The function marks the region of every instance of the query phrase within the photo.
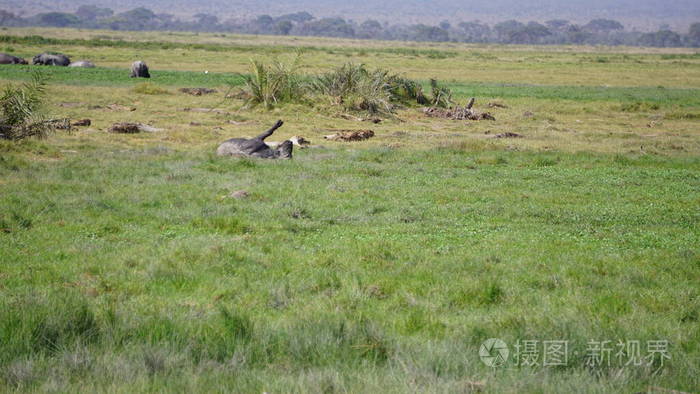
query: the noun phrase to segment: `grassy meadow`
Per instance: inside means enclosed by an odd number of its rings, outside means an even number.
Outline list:
[[[96,62],[96,69],[0,65],[1,85],[22,83],[37,67],[50,77],[47,111],[52,117],[91,118],[93,125],[21,142],[0,141],[0,392],[494,392],[698,392],[700,380],[700,55],[689,49],[543,47],[408,43],[332,39],[173,33],[141,33],[32,28],[0,31],[0,51],[28,57],[50,49]],[[253,59],[293,58],[300,51],[303,72],[321,72],[350,61],[386,68],[426,84],[433,76],[451,88],[458,103],[476,96],[476,109],[492,113],[497,121],[458,121],[425,117],[418,107],[408,107],[376,124],[354,120],[333,103],[285,104],[270,110],[244,107],[241,100],[224,96],[240,84]],[[302,135],[313,144],[285,162],[215,157],[216,145],[231,137],[255,136],[279,119],[286,123],[270,140]],[[480,344],[490,337],[507,342],[511,359],[495,369],[479,360]],[[641,357],[649,356],[648,341],[667,341],[667,354],[627,365],[635,351],[616,347],[619,341],[641,343]],[[373,129],[377,136],[364,142],[335,142],[322,139],[336,129]],[[568,342],[567,363],[544,365],[544,340]],[[147,123],[162,131],[127,135],[106,133],[111,124],[122,121]],[[515,365],[517,341],[538,341],[537,365]],[[127,77],[133,60],[147,61],[153,77],[147,84]],[[590,342],[611,341],[607,360],[591,365]],[[178,92],[180,87],[212,87],[217,93],[197,97]],[[493,138],[506,131],[521,134],[524,138]],[[239,189],[249,193],[243,200],[228,196]],[[215,108],[213,112],[192,112],[186,108]]]

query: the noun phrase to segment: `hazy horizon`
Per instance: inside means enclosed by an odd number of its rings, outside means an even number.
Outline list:
[[[198,13],[216,14],[220,19],[249,17],[263,14],[276,15],[301,11],[306,11],[317,17],[337,16],[354,20],[375,19],[392,23],[436,23],[442,20],[455,21],[480,20],[486,22],[495,22],[511,19],[526,21],[543,21],[551,19],[566,19],[573,22],[582,23],[598,18],[616,19],[629,28],[645,30],[656,29],[663,25],[678,29],[684,29],[693,22],[700,21],[700,2],[696,0],[619,0],[614,2],[603,0],[572,1],[556,0],[492,0],[488,3],[475,0],[450,1],[446,0],[398,0],[368,1],[357,5],[338,0],[261,0],[254,2],[219,0],[123,0],[117,4],[107,0],[0,0],[0,8],[24,16],[45,12],[58,11],[72,12],[82,5],[94,5],[110,8],[117,12],[138,7],[146,7],[156,12],[173,14],[179,17],[186,18]]]

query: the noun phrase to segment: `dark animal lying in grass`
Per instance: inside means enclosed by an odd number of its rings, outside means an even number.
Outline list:
[[[73,62],[69,64],[69,67],[73,67],[90,68],[94,68],[95,66],[95,64],[90,61],[86,60],[83,60],[79,61]]]
[[[150,78],[150,75],[148,67],[143,61],[137,61],[132,64],[130,77],[133,78]]]
[[[64,66],[68,66],[71,62],[70,58],[64,54],[56,53],[49,53],[45,52],[34,57],[33,62],[34,65],[43,65]]]
[[[4,53],[0,53],[0,64],[28,64],[28,62],[24,59],[11,55]]]
[[[283,125],[282,121],[278,120],[274,126],[265,132],[256,137],[251,139],[237,138],[231,139],[226,141],[219,146],[217,150],[217,155],[222,156],[246,156],[275,159],[280,158],[287,159],[292,158],[293,143],[289,140],[285,141],[276,148],[272,148],[264,142],[264,139],[272,135],[274,131]]]

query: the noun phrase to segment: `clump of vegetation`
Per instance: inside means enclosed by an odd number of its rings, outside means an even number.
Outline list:
[[[328,97],[333,105],[342,105],[349,110],[363,110],[374,114],[392,112],[394,98],[390,89],[391,82],[394,77],[384,70],[378,69],[370,71],[366,69],[364,65],[360,64],[347,63],[327,73],[312,78],[309,87],[312,93]]]
[[[431,97],[426,97],[420,84],[383,69],[368,69],[364,64],[347,63],[321,75],[304,76],[296,73],[298,57],[291,66],[280,62],[274,62],[270,65],[255,61],[250,75],[245,77],[245,85],[241,97],[245,99],[247,105],[262,105],[268,109],[279,103],[289,102],[302,103],[307,102],[310,97],[326,101],[333,105],[339,105],[350,111],[365,111],[371,114],[392,114],[399,106],[415,104],[447,107],[452,104],[451,91],[447,88],[439,85],[436,80],[431,80]]]
[[[430,82],[431,89],[432,99],[430,103],[432,107],[442,107],[449,108],[453,103],[451,90],[445,86],[441,86],[436,79],[431,79]]]
[[[297,72],[298,66],[298,56],[294,61],[288,64],[278,61],[274,61],[270,66],[258,61],[253,61],[252,66],[251,75],[244,76],[244,91],[247,93],[246,98],[246,105],[251,106],[262,105],[267,109],[272,108],[276,103],[291,102],[298,102],[304,100],[304,93],[300,77]]]
[[[7,85],[3,90],[0,99],[0,138],[12,140],[19,140],[31,137],[43,138],[67,121],[45,119],[43,104],[47,83],[46,76],[36,71],[31,80],[20,85]]]
[[[151,82],[144,82],[138,84],[134,86],[133,91],[140,94],[155,95],[167,94],[171,93],[167,90]]]
[[[633,102],[629,103],[625,103],[621,105],[620,110],[623,112],[647,112],[660,109],[659,105],[654,103],[640,102]]]
[[[313,93],[329,96],[333,104],[341,104],[349,110],[357,110],[366,111],[372,114],[391,113],[400,105],[418,104],[445,107],[451,105],[451,91],[447,88],[439,85],[436,80],[431,80],[432,97],[428,98],[424,95],[422,86],[416,82],[383,69],[369,70],[362,64],[347,63],[327,73],[314,77],[310,85]]]

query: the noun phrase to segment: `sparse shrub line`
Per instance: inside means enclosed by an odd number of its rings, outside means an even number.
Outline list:
[[[248,106],[262,105],[268,109],[279,103],[306,103],[318,101],[343,107],[345,110],[366,112],[372,114],[391,114],[401,107],[415,104],[442,107],[449,107],[453,103],[451,90],[439,84],[437,80],[431,79],[430,83],[431,91],[429,97],[424,94],[422,84],[380,68],[370,69],[363,64],[347,63],[337,67],[328,72],[316,75],[303,75],[297,72],[299,56],[288,64],[276,60],[268,64],[258,61],[253,61],[250,75],[244,76],[245,83],[241,96],[245,99]]]

